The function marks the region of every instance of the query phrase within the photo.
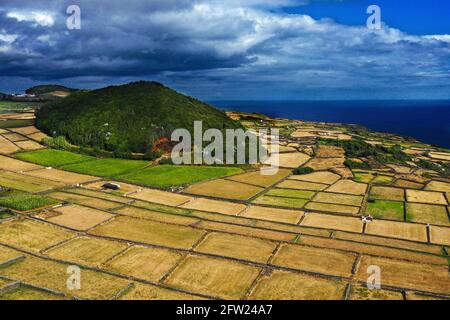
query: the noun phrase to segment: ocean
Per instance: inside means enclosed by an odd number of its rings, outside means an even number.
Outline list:
[[[259,112],[274,117],[311,121],[335,122],[362,125],[374,131],[393,133],[413,137],[423,142],[443,147],[450,148],[450,100],[405,100],[383,101],[376,101],[210,101],[211,104],[225,111]]]

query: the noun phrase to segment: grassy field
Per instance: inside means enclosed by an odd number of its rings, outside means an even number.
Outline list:
[[[137,160],[118,159],[109,158],[105,159],[100,159],[92,161],[77,163],[61,167],[65,170],[72,171],[84,174],[106,177],[113,177],[119,175],[121,175],[141,169],[150,164],[150,162]]]
[[[40,150],[29,152],[20,153],[16,154],[16,157],[23,160],[35,163],[46,166],[59,167],[66,165],[88,161],[96,159],[95,158],[88,156],[70,152],[52,149],[43,149],[45,150]]]
[[[71,171],[83,174],[110,178],[115,177],[134,183],[137,183],[152,187],[167,188],[174,186],[182,186],[212,179],[228,176],[244,172],[241,168],[231,167],[201,166],[179,166],[165,165],[148,168],[144,168],[151,163],[147,161],[111,158],[99,159],[90,156],[64,151],[52,149],[46,149],[29,152],[25,152],[16,154],[17,158],[27,161],[46,166],[57,167],[67,171]]]
[[[10,196],[2,197],[0,199],[0,206],[20,211],[26,211],[43,207],[51,205],[58,203],[58,201],[37,195],[15,193]]]
[[[167,188],[174,186],[182,186],[205,180],[214,179],[231,175],[241,173],[243,169],[232,167],[218,167],[210,166],[212,167],[200,166],[179,166],[164,165],[150,168],[120,176],[119,178],[129,181],[133,183],[137,183],[152,187]]]
[[[375,218],[389,219],[394,220],[398,220],[403,221],[404,217],[404,202],[389,201],[385,201],[377,200],[376,201],[368,203],[367,209],[366,213],[370,214]]]

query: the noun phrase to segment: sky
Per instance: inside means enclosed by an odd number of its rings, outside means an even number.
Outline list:
[[[184,93],[206,100],[308,100],[377,99],[450,99],[450,1],[444,0],[242,0],[107,0],[52,1],[32,0],[0,0],[0,92],[21,92],[35,84],[56,83],[78,88],[96,88],[139,80],[155,80]],[[381,11],[381,29],[369,29],[366,22],[370,15],[366,12],[369,5],[378,5]],[[80,7],[81,29],[68,29],[66,22],[70,15],[66,10],[71,4]]]

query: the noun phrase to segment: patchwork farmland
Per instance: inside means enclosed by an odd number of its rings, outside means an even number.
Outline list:
[[[216,167],[159,165],[148,161],[100,158],[48,148],[40,141],[46,136],[31,124],[3,126],[0,135],[0,299],[194,299],[396,299],[450,299],[450,197],[450,178],[438,169],[448,166],[450,152],[400,137],[369,132],[363,138],[345,125],[314,123],[265,118],[258,122],[245,121],[246,127],[277,126],[281,128],[280,150],[281,168],[276,175],[260,175],[264,167]],[[348,145],[362,139],[365,145],[383,144],[387,150],[397,144],[410,159],[396,163],[364,154],[353,154]],[[368,267],[375,265],[381,268],[381,289],[367,289]],[[67,286],[67,268],[74,265],[80,268],[81,282],[78,290]],[[30,114],[0,114],[6,120],[33,120]],[[119,191],[104,188],[106,182],[120,185]],[[309,173],[293,170],[299,168],[312,168]],[[398,151],[393,150],[385,157],[395,157]],[[243,115],[229,114],[238,119]]]

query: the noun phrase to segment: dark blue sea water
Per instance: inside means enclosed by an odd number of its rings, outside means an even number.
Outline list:
[[[450,101],[435,100],[429,101],[397,100],[393,101],[211,101],[212,104],[226,111],[260,112],[269,116],[310,121],[319,121],[345,123],[362,125],[374,131],[395,133],[413,137],[423,142],[450,148]]]

